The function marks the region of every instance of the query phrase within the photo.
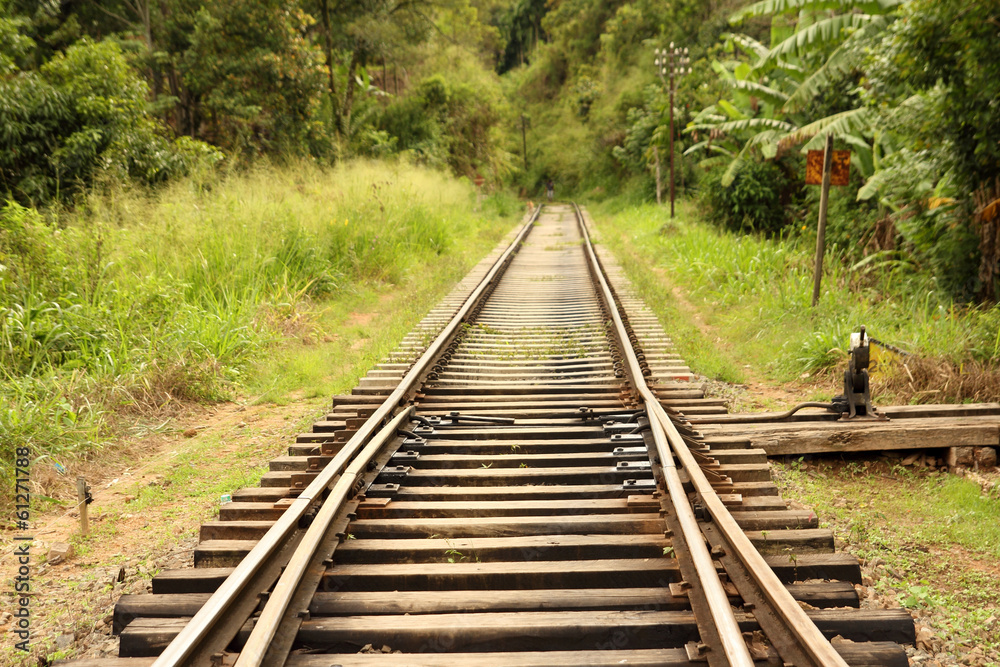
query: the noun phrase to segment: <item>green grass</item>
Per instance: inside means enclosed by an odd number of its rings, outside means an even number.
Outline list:
[[[397,163],[352,162],[332,170],[303,162],[281,167],[262,165],[243,173],[192,177],[155,192],[115,190],[91,196],[74,210],[31,210],[10,203],[0,209],[0,483],[7,485],[14,446],[30,445],[37,461],[49,458],[65,463],[90,454],[127,424],[178,399],[214,401],[246,389],[269,401],[298,389],[311,396],[345,388],[322,379],[335,376],[343,363],[359,369],[382,356],[427,308],[508,230],[522,209],[512,197],[500,194],[479,202],[471,185],[438,172]],[[360,356],[348,344],[340,350],[318,345],[314,353],[283,352],[281,342],[336,336],[350,312],[371,307],[381,295],[405,286],[412,297],[396,300],[391,323]]]
[[[936,289],[933,277],[898,273],[891,267],[850,269],[838,260],[835,247],[826,258],[821,299],[816,308],[811,307],[814,249],[809,238],[794,236],[770,239],[727,232],[701,221],[692,203],[682,201],[672,222],[667,208],[649,205],[621,208],[610,202],[595,207],[594,214],[603,242],[607,243],[664,322],[691,318],[678,315],[678,299],[670,290],[676,286],[723,342],[722,350],[707,350],[715,341],[683,324],[679,327],[680,348],[696,370],[709,376],[730,381],[738,380],[744,363],[763,370],[772,380],[785,381],[845,363],[849,334],[864,323],[871,335],[921,356],[954,365],[960,374],[967,367],[995,368],[1000,358],[1000,308],[962,308]]]
[[[871,459],[855,459],[844,464],[827,461],[817,465],[794,461],[789,464],[771,463],[783,495],[796,497],[815,509],[823,527],[830,527],[850,550],[868,563],[877,563],[874,585],[878,591],[895,596],[904,608],[928,610],[938,633],[956,644],[959,656],[972,645],[1000,652],[1000,624],[995,623],[1000,597],[1000,575],[994,566],[1000,557],[1000,498],[988,496],[973,482],[953,475],[925,472]]]

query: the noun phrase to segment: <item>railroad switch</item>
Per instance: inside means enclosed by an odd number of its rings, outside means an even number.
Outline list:
[[[453,425],[458,425],[463,422],[470,424],[507,425],[511,425],[515,423],[515,418],[463,414],[457,411],[451,411],[447,415],[426,417],[426,421],[430,424],[437,425],[446,425],[446,421]]]
[[[871,400],[869,373],[870,354],[869,339],[866,335],[866,327],[862,325],[859,332],[851,334],[849,350],[850,357],[848,367],[844,374],[844,394],[833,398],[831,409],[836,412],[840,412],[842,421],[861,417],[883,421],[888,421],[886,416],[878,414]]]

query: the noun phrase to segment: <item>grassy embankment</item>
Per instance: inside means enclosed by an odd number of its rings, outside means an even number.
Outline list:
[[[863,322],[873,335],[911,350],[910,357],[888,356],[873,380],[878,401],[996,400],[1000,309],[964,309],[949,302],[927,277],[875,271],[850,273],[837,261],[827,261],[820,307],[811,308],[813,239],[766,240],[722,232],[700,221],[693,206],[683,202],[672,224],[666,207],[644,206],[621,208],[610,202],[593,210],[603,241],[614,251],[633,281],[667,327],[683,355],[696,371],[719,380],[741,383],[758,374],[766,383],[796,386],[804,373],[814,376],[799,389],[802,398],[827,399],[839,390],[839,371],[846,363],[847,334]],[[1000,649],[1000,575],[995,566],[1000,553],[1000,504],[995,491],[985,494],[976,483],[956,476],[903,467],[894,460],[878,461],[876,456],[858,455],[845,463],[826,460],[775,465],[784,496],[807,502],[847,546],[865,561],[875,589],[887,603],[905,606],[934,631],[934,648],[963,658],[978,646],[983,652],[974,664],[996,664]]]
[[[799,499],[811,506],[821,519],[821,526],[832,528],[839,539],[869,567],[872,587],[890,603],[906,607],[934,630],[936,647],[958,657],[969,656],[976,647],[983,651],[977,664],[1000,665],[1000,569],[1000,498],[995,490],[988,494],[981,492],[979,485],[958,476],[905,467],[892,460],[878,462],[868,457],[858,457],[843,463],[825,460],[809,463],[799,460],[787,464],[775,463],[776,477],[785,497]]]
[[[594,209],[602,240],[617,254],[633,281],[662,318],[679,323],[674,335],[682,353],[696,371],[717,379],[738,383],[746,381],[748,367],[760,371],[771,381],[786,383],[805,377],[825,376],[823,393],[839,385],[850,334],[864,324],[871,335],[912,353],[904,357],[884,349],[875,351],[881,363],[873,375],[873,389],[882,401],[927,402],[994,400],[1000,387],[1000,308],[966,308],[952,302],[937,288],[932,277],[870,265],[852,271],[828,255],[819,306],[811,308],[814,241],[806,236],[772,239],[730,234],[700,221],[692,203],[681,203],[672,223],[666,206],[644,205],[622,209],[610,202]],[[696,314],[703,326],[690,323]]]
[[[478,206],[472,186],[430,170],[400,165],[353,163],[331,171],[303,163],[184,180],[152,194],[117,190],[93,196],[73,211],[36,211],[9,204],[0,211],[0,467],[0,482],[8,489],[15,446],[30,445],[37,473],[93,456],[127,427],[170,415],[173,406],[182,401],[210,402],[242,394],[263,402],[334,393],[351,387],[362,372],[390,349],[415,321],[509,229],[521,207],[501,194]],[[381,306],[377,326],[351,315]],[[37,499],[46,501],[47,489],[36,487]]]

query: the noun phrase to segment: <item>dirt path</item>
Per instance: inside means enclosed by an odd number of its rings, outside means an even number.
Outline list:
[[[320,415],[327,399],[295,400],[284,406],[223,403],[209,408],[189,405],[152,433],[118,443],[96,463],[75,465],[64,477],[40,464],[32,472],[37,488],[58,498],[71,499],[67,508],[49,503],[49,509],[33,516],[31,626],[30,654],[14,650],[15,637],[11,632],[13,603],[4,605],[0,615],[0,630],[5,638],[0,658],[2,665],[33,665],[68,656],[81,657],[117,656],[118,638],[110,635],[113,606],[121,594],[147,592],[152,576],[161,569],[190,566],[200,523],[216,514],[221,495],[253,483],[269,460],[284,452],[295,435]],[[92,488],[94,502],[89,506],[91,537],[82,539],[75,503],[75,475],[84,474]],[[71,543],[74,554],[55,565],[43,561],[54,543]],[[13,559],[4,558],[0,571],[5,582],[11,582],[15,574]],[[0,532],[0,547],[8,554],[13,548],[14,530]],[[12,585],[3,592],[12,595]]]
[[[746,381],[744,385],[730,385],[719,383],[710,383],[710,393],[730,400],[730,411],[744,412],[787,409],[804,400],[803,396],[818,392],[829,392],[831,397],[837,392],[834,388],[835,383],[828,377],[805,377],[793,384],[781,384],[769,380],[757,369],[746,363],[742,368]],[[678,309],[690,320],[706,339],[723,348],[728,346],[718,329],[710,323],[700,308],[690,300],[689,295],[672,281],[664,267],[653,267],[653,271],[664,285],[668,287]]]

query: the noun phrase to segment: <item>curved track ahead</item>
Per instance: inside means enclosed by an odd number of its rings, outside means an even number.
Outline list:
[[[123,657],[160,656],[155,664],[331,665],[749,665],[906,665],[902,644],[913,641],[913,623],[903,610],[858,610],[859,565],[852,557],[833,553],[833,538],[810,512],[788,510],[771,482],[764,454],[736,442],[707,445],[683,415],[724,409],[703,394],[653,317],[609,258],[597,261],[576,208],[552,205],[521,230],[510,249],[497,248],[404,342],[392,358],[364,378],[351,396],[335,397],[332,412],[277,461],[257,489],[242,489],[203,530],[193,569],[161,573],[153,581],[155,596],[125,596],[115,610]]]

